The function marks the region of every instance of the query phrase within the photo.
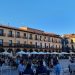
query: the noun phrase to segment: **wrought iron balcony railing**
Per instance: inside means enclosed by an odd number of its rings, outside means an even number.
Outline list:
[[[23,39],[29,39],[25,36],[23,36]]]
[[[16,38],[21,38],[21,36],[20,35],[16,35]]]
[[[6,42],[3,42],[3,44],[0,44],[0,47],[14,47],[21,48],[19,47],[24,48],[35,48],[35,45],[31,44],[33,45],[27,44],[22,44],[14,43],[10,44]]]
[[[8,37],[14,37],[14,34],[8,34]]]
[[[4,33],[0,34],[0,36],[7,36],[5,35],[7,34]]]
[[[28,38],[32,40],[34,38],[30,37]]]

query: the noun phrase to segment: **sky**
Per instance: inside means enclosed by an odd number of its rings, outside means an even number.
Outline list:
[[[64,34],[75,33],[75,0],[0,0],[0,24],[3,24],[15,27],[19,27],[18,28],[22,26],[24,26],[28,27],[42,30],[46,32],[48,32],[55,33],[60,35]]]

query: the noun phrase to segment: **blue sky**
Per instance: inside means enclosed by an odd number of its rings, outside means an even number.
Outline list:
[[[11,26],[18,27],[23,26],[27,26],[29,27],[43,30],[47,32],[52,32],[58,34],[74,33],[75,33],[75,0],[0,0],[0,23],[3,24],[9,24]]]

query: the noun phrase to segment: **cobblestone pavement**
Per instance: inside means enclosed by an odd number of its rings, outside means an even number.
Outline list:
[[[67,60],[60,60],[60,64],[62,65],[62,69],[63,69],[60,75],[75,75],[75,73],[73,74],[69,74],[68,70],[67,70],[69,63],[69,61]],[[12,71],[6,70],[5,69],[2,73],[2,74],[1,73],[0,71],[0,75],[13,75],[18,75],[18,71],[15,69],[10,70]],[[49,74],[51,75],[55,75],[53,71],[52,73]]]

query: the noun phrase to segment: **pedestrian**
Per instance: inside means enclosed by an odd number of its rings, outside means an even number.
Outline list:
[[[42,61],[38,61],[38,67],[36,69],[36,75],[40,75],[38,74],[42,75],[44,73],[48,75],[49,75],[48,72],[47,68],[44,66],[43,65],[43,61],[41,60]]]
[[[27,75],[34,75],[33,71],[31,67],[31,65],[32,64],[28,63],[24,72],[24,75],[26,74]]]
[[[25,68],[23,61],[24,60],[21,60],[19,66],[18,64],[18,69],[19,75],[23,75]]]
[[[56,75],[60,75],[61,70],[61,66],[59,62],[60,61],[57,61],[55,67],[54,65],[54,70]]]

